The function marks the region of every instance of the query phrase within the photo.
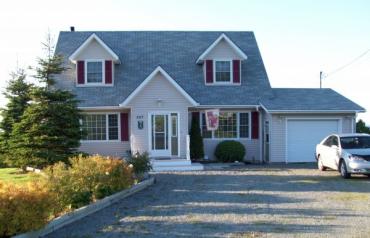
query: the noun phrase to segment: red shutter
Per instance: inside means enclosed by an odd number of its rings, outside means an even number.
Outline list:
[[[240,60],[233,60],[233,83],[240,83]]]
[[[85,80],[84,68],[85,64],[84,66],[84,61],[78,61],[77,64],[77,84],[84,84]]]
[[[206,65],[206,83],[213,83],[213,60],[207,60],[205,61]]]
[[[252,115],[252,139],[258,139],[259,137],[259,113],[257,111],[253,111],[251,117]]]
[[[106,62],[105,60],[105,84],[112,84],[112,79],[113,77],[112,72],[113,74],[112,66],[112,62],[111,60],[107,60]]]
[[[122,113],[120,114],[121,130],[121,141],[129,141],[129,128],[128,117],[128,113]]]

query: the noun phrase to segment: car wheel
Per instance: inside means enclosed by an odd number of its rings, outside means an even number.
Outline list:
[[[339,168],[341,176],[346,179],[350,178],[352,176],[350,175],[352,174],[348,173],[345,161],[343,160],[341,160]]]
[[[325,171],[326,169],[327,168],[323,165],[322,160],[320,157],[321,156],[318,156],[317,161],[318,165],[318,169],[321,171]]]

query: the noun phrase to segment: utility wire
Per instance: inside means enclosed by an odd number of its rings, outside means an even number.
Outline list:
[[[370,52],[370,49],[367,50],[352,60],[346,64],[326,74],[324,74],[322,78],[327,78],[339,72],[348,67],[354,63],[359,60],[363,57],[368,53]]]

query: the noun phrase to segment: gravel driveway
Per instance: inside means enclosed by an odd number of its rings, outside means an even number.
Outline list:
[[[231,169],[215,170],[210,168],[206,171],[194,172],[186,172],[158,173],[154,175],[158,183],[116,204],[53,233],[48,237],[202,237],[336,237],[369,237],[370,231],[370,179],[363,176],[357,176],[350,180],[341,179],[336,171],[319,172],[314,165],[283,165],[253,166],[249,165]]]

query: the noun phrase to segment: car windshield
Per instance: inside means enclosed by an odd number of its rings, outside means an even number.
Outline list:
[[[345,149],[355,149],[370,148],[370,136],[355,136],[351,137],[341,137],[340,139],[342,148]]]

